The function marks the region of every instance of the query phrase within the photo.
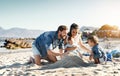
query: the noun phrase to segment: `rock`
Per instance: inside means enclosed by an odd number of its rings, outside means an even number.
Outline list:
[[[5,69],[1,69],[0,71],[0,75],[3,75],[4,74],[6,70]]]
[[[12,49],[25,48],[31,48],[32,46],[32,42],[28,42],[30,41],[26,39],[9,39],[5,40],[5,42],[4,47],[8,49]]]
[[[113,54],[113,57],[118,58],[120,57],[120,51],[119,53]]]

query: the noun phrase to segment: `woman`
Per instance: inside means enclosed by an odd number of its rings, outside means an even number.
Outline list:
[[[91,50],[88,49],[83,45],[79,31],[79,26],[77,24],[73,23],[70,28],[70,33],[69,31],[68,36],[65,41],[65,51],[66,53],[70,53],[75,55],[79,55],[81,58],[80,49],[81,48],[85,50],[90,53],[91,53]]]

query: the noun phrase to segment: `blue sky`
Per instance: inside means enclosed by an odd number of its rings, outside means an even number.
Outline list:
[[[49,30],[56,30],[59,25],[63,24],[69,26],[73,23],[76,23],[80,25],[81,26],[85,25],[88,26],[95,26],[99,27],[105,24],[115,25],[120,26],[120,0],[0,0],[0,26],[4,28],[5,29],[14,28],[12,27],[17,27],[29,29]]]

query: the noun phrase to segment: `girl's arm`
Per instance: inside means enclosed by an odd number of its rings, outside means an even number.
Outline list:
[[[71,51],[76,49],[78,47],[76,46],[72,47],[68,47],[64,50],[68,51]]]

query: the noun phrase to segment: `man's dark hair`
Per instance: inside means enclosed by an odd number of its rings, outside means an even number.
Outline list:
[[[96,45],[98,42],[98,37],[94,35],[90,35],[92,36],[89,36],[87,40],[89,40],[95,43]]]
[[[57,32],[60,31],[67,30],[68,29],[67,26],[63,25],[60,25],[57,30]]]

